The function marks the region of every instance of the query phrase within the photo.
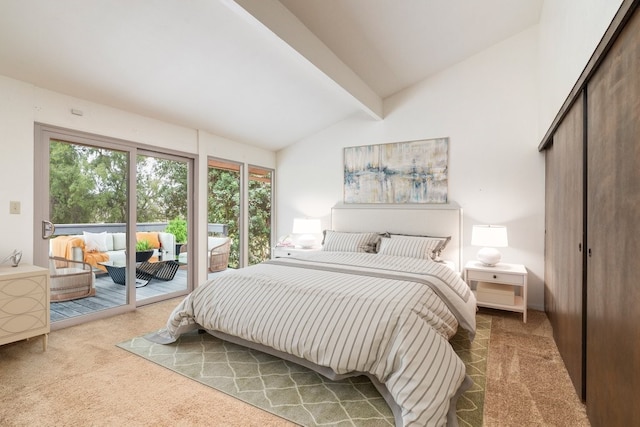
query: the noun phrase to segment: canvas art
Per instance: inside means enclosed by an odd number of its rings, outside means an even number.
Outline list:
[[[432,139],[353,147],[345,147],[344,152],[344,203],[448,203],[448,154],[449,138]]]

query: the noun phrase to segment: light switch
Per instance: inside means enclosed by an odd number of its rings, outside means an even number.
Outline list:
[[[20,208],[21,210],[20,202],[18,201],[10,201],[10,214],[20,214]]]

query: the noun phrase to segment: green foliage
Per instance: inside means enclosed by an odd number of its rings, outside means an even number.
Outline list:
[[[174,235],[176,239],[176,243],[186,243],[187,239],[187,223],[185,219],[181,217],[176,217],[170,221],[165,229],[165,232],[170,233]]]
[[[50,176],[50,218],[55,223],[79,223],[86,222],[93,218],[93,212],[98,200],[98,194],[92,191],[94,186],[92,178],[85,174],[86,164],[85,155],[69,144],[52,142],[50,146],[50,157],[51,161]]]
[[[231,239],[231,245],[229,261],[229,267],[234,268],[239,268],[239,231],[238,227],[240,212],[239,197],[240,199],[240,177],[238,171],[233,171],[214,168],[209,168],[208,175],[208,222],[213,223],[226,224],[228,227],[228,235]]]
[[[150,250],[154,248],[152,247],[151,243],[148,240],[145,239],[137,241],[136,246],[136,250],[137,252]]]
[[[252,265],[266,260],[270,258],[271,235],[271,183],[254,180],[250,180],[249,185],[249,264]]]
[[[187,180],[187,163],[171,160],[157,158],[155,161],[151,170],[153,175],[158,181],[157,191],[154,195],[161,209],[160,215],[164,218],[174,218],[179,217],[186,218],[187,214],[187,201],[188,197]]]
[[[208,222],[228,225],[228,236],[232,239],[229,266],[233,268],[239,267],[239,230],[238,226],[240,214],[240,172],[214,168],[210,168],[208,172]],[[256,179],[249,179],[249,198],[248,206],[249,212],[249,265],[255,264],[270,258],[271,233],[271,197],[272,191],[270,179],[266,182]]]
[[[71,144],[60,141],[52,141],[50,145],[50,215],[53,222],[68,224],[72,223],[125,222],[126,216],[127,178],[128,163],[126,153]]]
[[[73,144],[62,141],[52,141],[50,145],[50,215],[54,223],[121,223],[127,221],[128,165],[128,153]],[[137,217],[138,222],[160,222],[179,216],[186,217],[187,207],[187,163],[183,162],[147,156],[140,156],[136,159]]]

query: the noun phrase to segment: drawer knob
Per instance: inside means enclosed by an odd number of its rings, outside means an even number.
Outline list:
[[[495,279],[497,279],[497,275],[494,274],[493,277]]]

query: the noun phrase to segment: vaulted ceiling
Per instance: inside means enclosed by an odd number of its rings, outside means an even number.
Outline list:
[[[364,120],[383,120],[383,99],[538,23],[543,0],[305,0],[0,0],[0,74],[64,94],[208,132],[251,145],[276,151],[350,116],[361,115]]]

